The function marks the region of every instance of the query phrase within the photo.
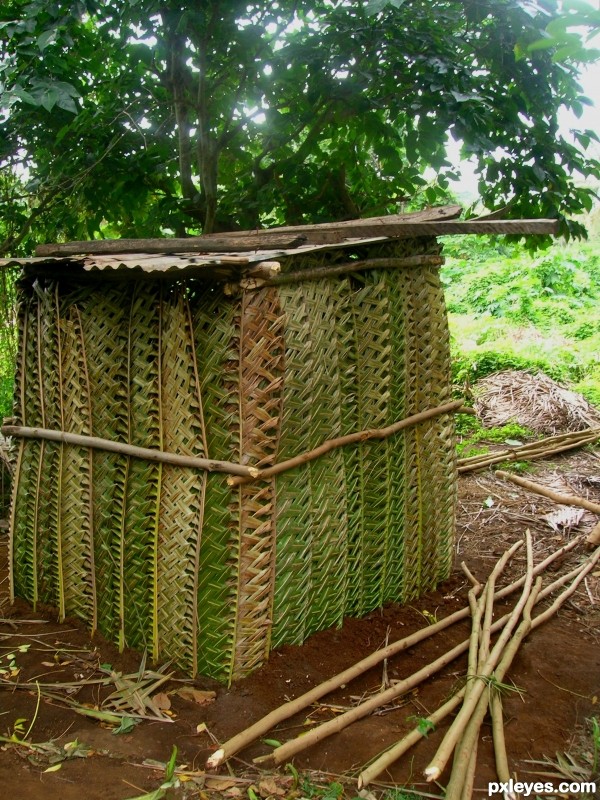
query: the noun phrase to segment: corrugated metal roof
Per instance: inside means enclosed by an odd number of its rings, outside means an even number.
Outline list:
[[[332,250],[365,245],[380,241],[385,241],[385,236],[366,239],[349,239],[342,243],[335,244],[305,245],[292,249],[260,250],[250,253],[235,252],[210,254],[186,253],[162,254],[143,253],[106,255],[90,255],[55,257],[31,257],[0,259],[0,267],[18,266],[39,268],[60,264],[76,265],[86,272],[100,271],[139,270],[148,273],[163,273],[188,272],[192,270],[202,272],[203,266],[216,277],[231,277],[241,272],[246,267],[283,258],[301,255],[324,250]]]

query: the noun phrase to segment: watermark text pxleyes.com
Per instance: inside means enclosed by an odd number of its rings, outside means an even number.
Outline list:
[[[557,784],[539,781],[533,782],[515,781],[511,779],[507,782],[489,782],[488,787],[488,797],[494,797],[515,798],[519,796],[527,798],[539,795],[565,795],[570,797],[580,795],[594,795],[596,791],[596,782],[584,782],[564,781]]]

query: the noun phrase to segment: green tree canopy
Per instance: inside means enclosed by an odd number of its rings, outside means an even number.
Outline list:
[[[444,152],[447,134],[464,142],[464,153],[478,160],[481,200],[491,211],[508,204],[512,216],[559,216],[566,236],[583,232],[568,216],[591,207],[592,193],[576,177],[599,173],[599,164],[584,153],[595,132],[579,131],[576,145],[564,139],[558,129],[557,112],[562,105],[580,112],[584,99],[577,81],[577,54],[554,59],[563,42],[534,46],[560,17],[555,2],[528,0],[279,0],[273,3],[231,0],[4,0],[0,12],[0,103],[4,119],[0,134],[0,201],[3,205],[3,252],[28,252],[37,240],[194,233],[288,223],[315,222],[397,211],[399,203],[420,196],[430,204],[442,199],[453,172]],[[436,181],[423,176],[427,168],[434,168]]]

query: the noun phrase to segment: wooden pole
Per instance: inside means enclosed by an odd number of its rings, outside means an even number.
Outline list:
[[[380,756],[368,767],[361,771],[358,777],[358,790],[361,790],[374,780],[388,767],[397,760],[429,733],[429,726],[437,726],[447,716],[458,707],[464,697],[465,689],[464,687],[434,712],[424,719],[424,724],[418,726]]]
[[[241,279],[239,284],[242,289],[249,290],[256,290],[268,286],[276,286],[308,281],[315,281],[320,279],[373,269],[397,269],[424,266],[439,266],[443,264],[445,259],[437,255],[422,255],[400,258],[376,258],[344,263],[331,266],[311,268],[287,273],[283,273],[264,278],[251,276]]]
[[[452,754],[473,714],[486,687],[485,681],[496,668],[511,636],[531,595],[534,569],[531,533],[527,530],[526,535],[527,557],[527,572],[525,584],[521,595],[491,652],[483,664],[479,666],[477,680],[466,695],[462,706],[434,757],[424,772],[427,781],[433,781],[439,778]]]
[[[424,726],[421,730],[417,728],[406,735],[403,739],[386,751],[374,762],[360,773],[358,780],[358,788],[362,789],[371,782],[385,769],[406,752],[423,737],[426,728]],[[583,564],[566,574],[561,576],[538,594],[536,600],[542,601],[556,590],[562,587],[571,580],[576,582],[558,597],[551,607],[555,612],[567,598],[567,593],[572,594],[576,587],[590,570],[595,566],[600,557],[600,548]],[[465,696],[466,686],[426,719],[436,725],[456,708]],[[548,619],[549,615],[544,612],[534,620],[532,627],[537,627]],[[534,570],[537,576],[547,566],[547,562],[541,562]],[[492,630],[496,630],[501,622],[509,616],[505,616],[492,626]],[[499,677],[497,669],[495,676]]]
[[[258,477],[266,479],[318,458],[334,449],[350,444],[363,442],[372,439],[385,439],[401,430],[445,413],[452,413],[462,406],[462,401],[454,401],[410,416],[382,429],[369,429],[357,432],[326,441],[314,449],[287,460],[261,470]],[[249,482],[253,478],[229,477],[228,481],[229,485],[235,486]]]
[[[549,438],[521,446],[490,453],[458,459],[457,468],[460,474],[467,472],[486,468],[491,465],[500,463],[504,461],[514,461],[519,460],[528,461],[546,457],[590,444],[600,438],[600,428],[591,428],[584,431]]]
[[[347,683],[388,658],[413,646],[455,623],[468,618],[470,611],[468,606],[457,611],[445,618],[381,649],[372,653],[365,658],[295,699],[275,709],[249,727],[228,740],[207,760],[206,769],[214,769],[273,728],[334,690]],[[536,575],[546,569],[550,564],[576,547],[581,541],[581,537],[577,537],[552,553],[534,569]],[[506,597],[522,586],[525,580],[524,576],[495,593],[496,600]]]
[[[53,441],[83,447],[118,453],[150,461],[200,469],[210,472],[223,472],[239,476],[254,478],[260,476],[260,470],[254,467],[249,467],[231,462],[214,460],[197,457],[180,455],[90,436],[42,428],[11,425],[5,425],[0,429],[4,435],[20,438],[39,439]]]
[[[506,472],[502,471],[495,471],[496,477],[509,481],[521,487],[540,495],[548,498],[559,504],[577,506],[585,509],[600,515],[600,504],[595,503],[584,498],[555,492],[541,485]]]
[[[462,737],[455,751],[453,766],[449,782],[446,788],[445,800],[470,800],[472,796],[473,784],[468,782],[469,766],[474,767],[473,760],[473,754],[477,749],[480,729],[486,714],[489,702],[490,686],[485,686],[471,716],[465,720]],[[541,587],[541,578],[538,578],[535,586],[532,590],[523,609],[523,619],[512,638],[507,642],[494,673],[495,680],[501,683],[523,639],[531,629],[531,611],[537,600]]]

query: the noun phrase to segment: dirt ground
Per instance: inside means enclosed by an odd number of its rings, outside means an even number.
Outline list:
[[[262,669],[228,689],[206,679],[173,679],[159,688],[162,706],[171,702],[170,721],[143,721],[128,732],[115,735],[112,728],[67,706],[69,699],[94,709],[112,690],[91,681],[106,678],[99,665],[126,675],[139,671],[140,654],[118,651],[98,636],[91,642],[85,629],[74,621],[58,624],[54,614],[35,612],[23,602],[9,606],[5,531],[0,531],[0,735],[0,797],[34,800],[124,800],[157,789],[164,780],[164,764],[177,746],[177,766],[188,778],[179,789],[168,790],[167,797],[256,798],[312,796],[302,782],[298,787],[291,770],[258,772],[251,760],[271,749],[261,741],[241,753],[215,775],[203,775],[206,758],[226,739],[289,698],[295,697],[380,647],[464,606],[468,586],[458,564],[464,560],[478,577],[485,578],[500,554],[529,528],[533,535],[536,561],[593,526],[595,517],[588,512],[573,526],[557,524],[555,531],[543,515],[557,511],[558,506],[484,472],[460,478],[455,568],[449,581],[409,606],[390,605],[359,620],[347,620],[342,628],[314,634],[302,647],[283,647]],[[531,774],[544,768],[531,762],[576,748],[585,720],[600,713],[600,573],[596,571],[551,622],[533,632],[521,648],[509,675],[519,691],[508,692],[504,698],[507,746],[511,767],[522,780],[544,780]],[[341,780],[348,798],[358,797],[355,778],[361,767],[416,725],[414,720],[435,710],[460,683],[467,661],[458,659],[435,677],[380,713],[365,718],[294,758],[295,769],[320,773],[311,778],[325,784]],[[600,451],[596,449],[537,464],[532,479],[600,502]],[[380,688],[384,676],[380,665],[269,733],[269,738],[284,741],[348,708]],[[384,787],[409,787],[441,797],[442,787],[423,783],[422,771],[439,744],[442,725],[388,771],[370,790],[377,798]],[[455,625],[388,661],[388,681],[409,675],[468,636],[468,623]],[[490,730],[484,726],[478,762],[475,796],[487,796],[487,782],[495,779]],[[588,554],[583,543],[549,571],[551,575],[566,572]],[[216,699],[200,704],[174,692],[184,686],[216,691]],[[522,573],[525,557],[519,550],[502,581]],[[41,746],[34,748],[5,741],[13,735]],[[334,799],[335,788],[314,795]]]

